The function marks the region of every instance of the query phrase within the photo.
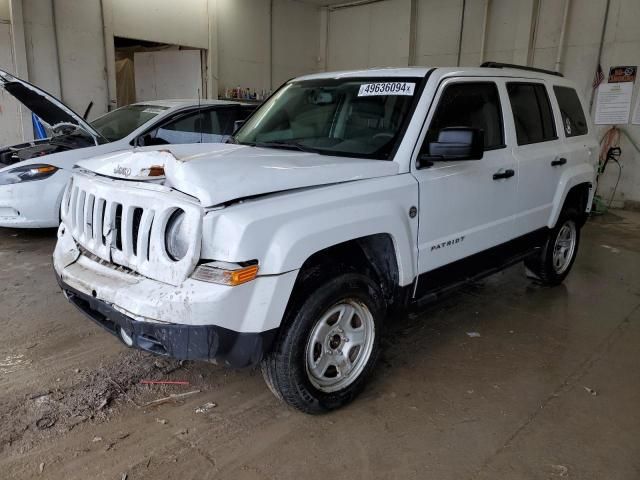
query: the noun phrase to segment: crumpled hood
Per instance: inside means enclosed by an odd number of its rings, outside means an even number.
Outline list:
[[[107,177],[138,181],[162,181],[165,185],[197,198],[204,208],[243,198],[269,193],[398,174],[399,168],[395,162],[330,156],[272,148],[260,148],[230,144],[196,144],[192,145],[172,145],[144,148],[110,154],[79,162],[79,167]]]

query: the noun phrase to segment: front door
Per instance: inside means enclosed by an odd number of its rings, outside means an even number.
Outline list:
[[[420,196],[418,246],[418,272],[424,273],[504,243],[515,237],[514,228],[517,200],[518,169],[510,148],[507,148],[507,135],[512,135],[512,131],[505,132],[501,98],[506,98],[505,86],[498,80],[464,78],[445,81],[440,86],[427,122],[427,129],[420,152],[429,153],[429,142],[435,141],[441,128],[462,126],[478,128],[484,130],[485,148],[483,158],[479,160],[449,161],[436,161],[413,172],[419,183]]]

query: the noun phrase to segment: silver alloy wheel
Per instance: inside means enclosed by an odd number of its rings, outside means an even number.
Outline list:
[[[375,334],[375,325],[373,317],[368,307],[360,301],[353,299],[345,299],[327,310],[313,328],[305,352],[307,375],[312,384],[321,391],[328,393],[343,389],[355,381],[366,367],[373,349]]]
[[[573,257],[575,251],[577,238],[577,231],[575,222],[572,220],[566,220],[560,229],[556,238],[553,253],[553,267],[557,275],[563,274],[569,266]]]

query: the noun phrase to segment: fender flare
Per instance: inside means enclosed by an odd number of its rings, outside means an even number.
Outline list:
[[[409,285],[415,278],[416,259],[411,247],[414,234],[405,212],[397,212],[395,206],[378,204],[378,208],[370,208],[368,214],[362,211],[357,214],[343,214],[339,216],[332,215],[333,222],[328,223],[329,218],[321,214],[288,223],[277,231],[265,255],[267,261],[263,266],[266,272],[283,272],[300,269],[308,258],[317,253],[340,244],[379,234],[388,235],[392,241],[397,263],[399,285]],[[357,205],[354,209],[361,210]],[[350,206],[344,210],[351,210]]]
[[[591,184],[591,190],[587,207],[588,209],[595,190],[595,186],[596,172],[594,166],[589,164],[581,164],[569,168],[564,171],[559,181],[553,202],[553,206],[547,226],[550,228],[554,227],[564,206],[565,201],[570,190],[576,186],[582,184]]]

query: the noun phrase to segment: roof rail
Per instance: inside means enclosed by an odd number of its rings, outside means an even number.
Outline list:
[[[526,66],[524,66],[513,64],[504,63],[488,61],[481,64],[480,67],[489,68],[510,68],[541,73],[562,77],[565,77],[562,73],[555,71],[537,68]]]

